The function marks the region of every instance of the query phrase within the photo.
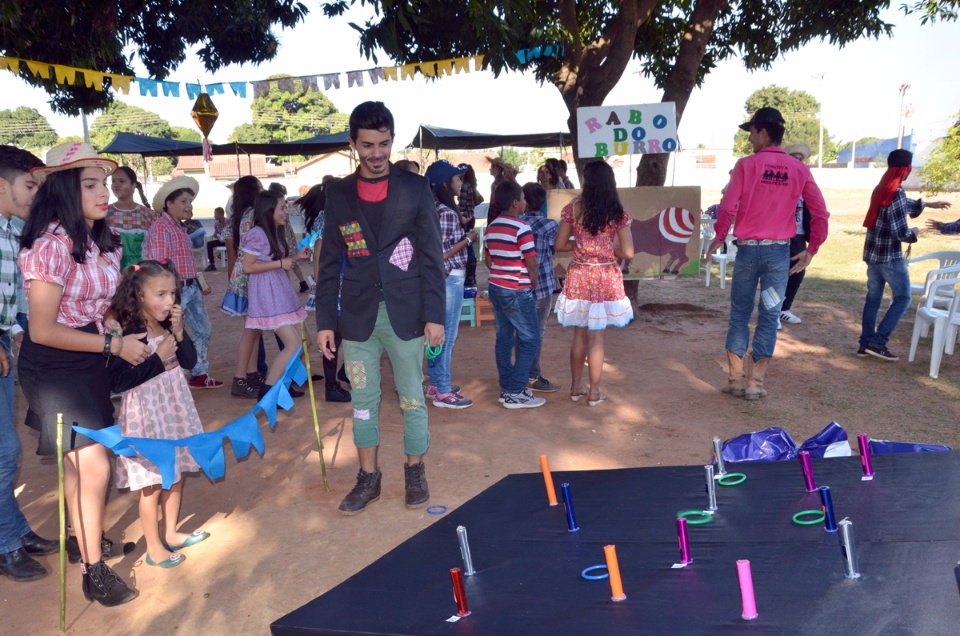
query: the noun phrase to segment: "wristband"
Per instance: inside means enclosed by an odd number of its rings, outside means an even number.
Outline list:
[[[108,358],[112,356],[111,349],[111,345],[113,337],[111,333],[108,332],[104,334],[104,341],[103,352],[102,354],[104,358]]]
[[[473,242],[470,238],[469,236],[465,236],[465,239],[467,243],[467,247],[471,246]]]

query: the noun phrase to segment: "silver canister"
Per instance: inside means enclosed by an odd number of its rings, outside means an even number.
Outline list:
[[[718,437],[714,437],[713,442],[714,456],[716,460],[717,468],[716,473],[717,477],[723,476],[727,473],[722,455],[721,439]]]
[[[463,573],[466,576],[471,576],[475,574],[470,550],[468,540],[466,528],[461,525],[456,528],[460,549],[464,564]]]
[[[714,468],[712,464],[704,465],[705,473],[706,486],[708,497],[708,507],[705,509],[712,512],[717,510],[716,486],[714,478]]]
[[[861,577],[857,564],[855,547],[853,535],[853,524],[847,517],[838,523],[839,534],[846,578],[851,579],[856,579]]]

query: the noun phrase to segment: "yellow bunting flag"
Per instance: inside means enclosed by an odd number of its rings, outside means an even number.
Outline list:
[[[104,73],[85,69],[82,70],[85,80],[85,84],[87,88],[92,88],[98,91],[103,91],[103,85]]]
[[[421,71],[425,77],[436,77],[438,74],[438,66],[441,64],[438,62],[426,62],[419,65]]]
[[[74,84],[77,70],[76,68],[57,64],[53,65],[54,72],[57,82],[61,84],[72,85]]]
[[[453,74],[454,60],[452,59],[448,59],[437,62],[437,66],[439,74],[443,76],[449,76]]]
[[[395,66],[393,67],[385,67],[382,69],[384,76],[385,81],[398,81],[398,71],[400,67]]]
[[[452,61],[453,63],[453,70],[458,74],[462,72],[470,73],[469,64],[471,58],[457,58]]]
[[[478,71],[482,70],[482,66],[484,58],[484,55],[474,56],[474,63],[475,61],[474,70]]]
[[[409,79],[413,79],[415,75],[416,68],[420,65],[416,64],[409,64],[398,67],[400,68],[400,80]]]
[[[104,75],[110,78],[112,87],[117,91],[121,92],[125,95],[129,94],[130,85],[133,79],[133,76],[128,76],[116,74],[110,74],[108,73]]]
[[[14,73],[18,73],[19,71],[20,60],[18,58],[8,57],[4,57],[0,56],[0,68],[6,68],[10,71]]]
[[[49,64],[28,60],[24,60],[26,63],[31,73],[44,79],[50,79],[50,68]]]

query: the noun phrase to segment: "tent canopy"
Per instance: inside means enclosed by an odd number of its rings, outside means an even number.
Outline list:
[[[502,135],[485,133],[455,130],[421,125],[419,131],[410,145],[417,148],[437,151],[442,150],[474,150],[510,146],[528,148],[539,148],[560,147],[564,146],[564,132],[550,133]]]
[[[289,142],[265,143],[232,143],[211,145],[211,151],[213,155],[258,154],[274,156],[291,155],[315,155],[332,153],[349,148],[348,138],[349,132],[344,132]],[[111,143],[99,151],[104,153],[121,154],[139,154],[145,157],[164,156],[194,156],[202,154],[202,143],[173,140],[121,132],[117,132]]]
[[[120,154],[139,154],[145,157],[164,156],[193,156],[202,154],[202,145],[198,142],[181,141],[122,132],[117,132],[111,142],[99,151],[103,153]]]

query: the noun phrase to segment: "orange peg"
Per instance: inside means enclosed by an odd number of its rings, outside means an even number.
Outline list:
[[[546,455],[542,454],[540,456],[540,462],[546,487],[549,504],[551,506],[557,506],[558,504],[553,480]]]
[[[611,600],[619,602],[626,599],[623,589],[616,552],[615,545],[606,545],[604,550],[612,596]]]

